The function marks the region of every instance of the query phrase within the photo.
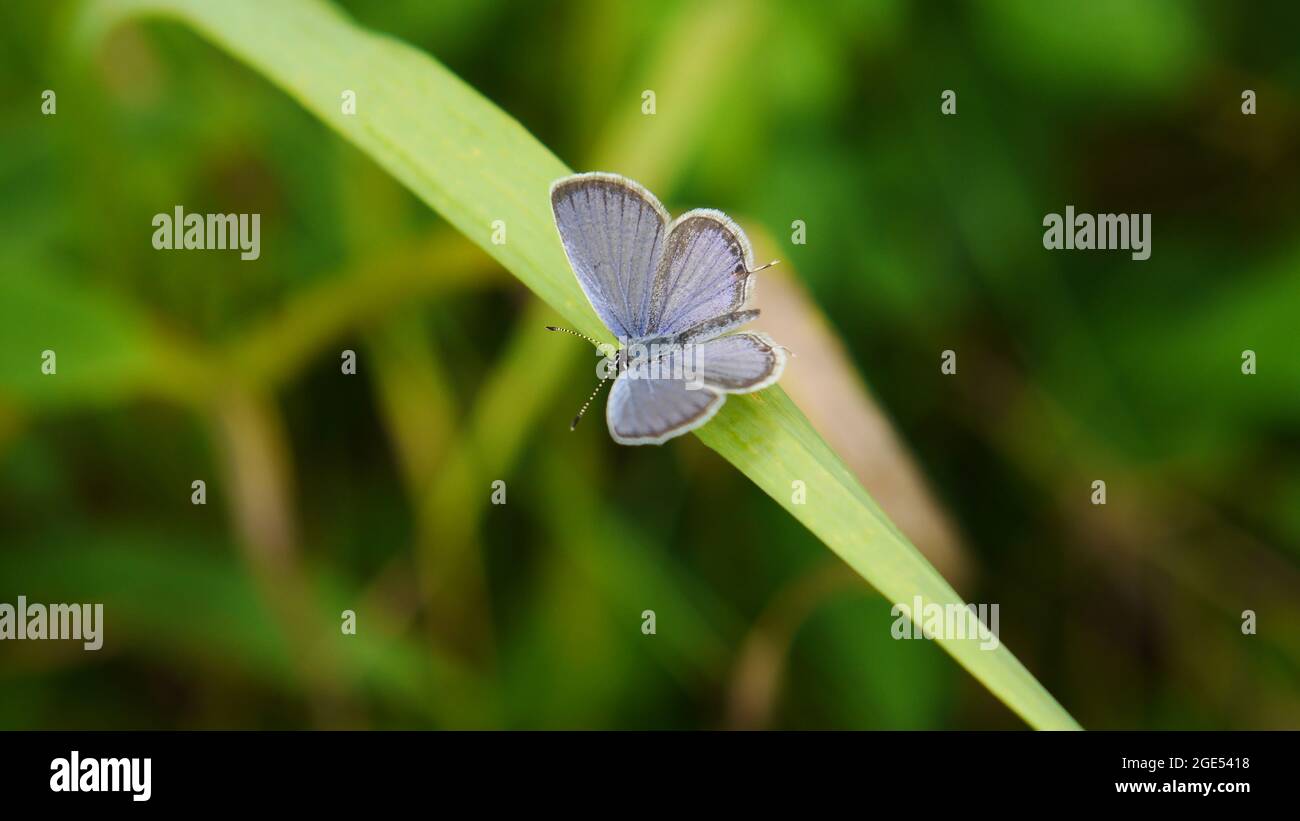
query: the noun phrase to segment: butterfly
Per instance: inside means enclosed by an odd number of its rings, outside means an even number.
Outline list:
[[[741,229],[720,210],[692,209],[673,219],[655,196],[638,183],[617,174],[594,172],[563,177],[551,184],[550,195],[556,227],[574,273],[595,312],[621,345],[605,360],[616,374],[607,403],[606,418],[612,439],[624,445],[659,444],[702,426],[719,411],[728,394],[754,392],[775,383],[785,368],[787,351],[760,332],[731,332],[759,316],[759,310],[748,308],[754,281],[755,268],[750,243]],[[609,376],[605,375],[572,422],[574,428]],[[575,331],[547,326],[579,336]]]

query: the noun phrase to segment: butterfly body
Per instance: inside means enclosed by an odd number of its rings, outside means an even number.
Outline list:
[[[756,391],[777,381],[786,363],[785,351],[761,333],[729,333],[758,316],[758,310],[745,308],[752,294],[754,265],[749,243],[742,230],[722,212],[698,208],[672,219],[656,198],[641,185],[615,174],[590,173],[561,178],[551,186],[551,199],[558,232],[578,281],[599,317],[620,342],[616,356],[617,374],[605,414],[612,438],[623,444],[659,444],[708,422],[723,404],[726,394]]]

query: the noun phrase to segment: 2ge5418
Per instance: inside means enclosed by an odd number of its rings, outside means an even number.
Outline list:
[[[1204,757],[1191,759],[1192,769],[1198,769],[1200,768],[1207,769],[1238,768],[1245,769],[1250,767],[1250,759],[1247,757]]]

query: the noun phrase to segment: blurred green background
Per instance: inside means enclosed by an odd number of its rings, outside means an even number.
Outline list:
[[[0,642],[0,727],[1002,728],[1024,726],[933,644],[890,639],[889,604],[850,574],[814,537],[693,436],[659,448],[618,448],[597,413],[573,434],[567,422],[592,385],[593,360],[580,344],[539,331],[555,314],[352,147],[253,72],[176,23],[132,23],[91,44],[75,40],[80,3],[5,3],[0,24],[0,601],[104,602],[105,648],[90,654],[74,642]],[[620,171],[647,183],[671,208],[720,207],[764,234],[822,311],[958,536],[946,570],[969,601],[999,603],[1002,639],[1085,728],[1300,728],[1300,98],[1299,10],[1289,4],[980,2],[379,2],[339,3],[360,24],[423,48],[512,115],[574,169]],[[1042,217],[1072,204],[1082,212],[1152,212],[1152,257],[1043,250]],[[151,218],[178,205],[193,213],[261,213],[261,257],[153,250]],[[814,356],[790,369],[844,381]],[[59,351],[57,377],[39,374],[43,349]],[[357,611],[358,636],[340,635],[341,610]],[[958,352],[958,375],[939,374],[942,350]],[[957,116],[940,116],[942,90],[957,91]],[[1090,505],[1092,480],[1107,481],[1108,505]],[[342,350],[357,351],[358,375],[340,374]],[[1257,91],[1258,115],[1241,114],[1241,90]],[[57,91],[57,115],[41,115],[42,90]],[[1258,375],[1241,374],[1242,350],[1257,352]],[[190,504],[193,480],[207,481],[207,505]],[[492,481],[506,481],[508,504],[490,504]],[[1242,610],[1256,611],[1258,634],[1242,635]],[[644,609],[656,610],[657,635],[641,634]],[[807,244],[791,244],[792,221],[806,222]],[[642,115],[643,90],[656,91],[656,114]]]

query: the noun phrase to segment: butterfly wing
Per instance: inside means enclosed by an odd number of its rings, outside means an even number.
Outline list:
[[[558,179],[551,187],[551,199],[556,226],[570,263],[582,288],[597,314],[613,334],[622,338],[641,338],[648,335],[652,285],[661,261],[670,217],[657,199],[639,184],[615,174],[586,173]]]
[[[748,332],[722,336],[696,345],[695,356],[695,367],[704,384],[716,390],[731,393],[745,393],[760,390],[776,382],[783,371],[787,358],[785,349],[776,345],[764,334]]]
[[[688,382],[679,350],[656,360],[657,373],[650,373],[646,364],[631,366],[614,381],[606,408],[607,424],[614,441],[626,445],[659,444],[701,426],[711,419],[725,401],[725,395],[697,382]]]
[[[762,333],[740,333],[717,338],[701,343],[690,354],[678,348],[658,360],[659,373],[648,374],[646,366],[630,368],[615,380],[606,409],[607,422],[612,437],[621,444],[659,444],[701,426],[713,417],[725,401],[725,394],[754,392],[775,383],[782,373],[787,359],[785,351]],[[675,368],[682,377],[674,379]]]
[[[752,287],[753,254],[749,241],[741,229],[723,213],[709,209],[696,209],[683,214],[671,223],[653,284],[648,328],[652,334],[667,335],[682,333],[706,321],[740,310],[749,298]]]

